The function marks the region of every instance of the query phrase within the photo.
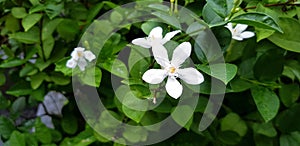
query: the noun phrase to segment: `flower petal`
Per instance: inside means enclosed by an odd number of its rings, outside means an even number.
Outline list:
[[[81,71],[84,71],[86,66],[87,66],[87,61],[83,58],[79,58],[78,63],[77,63]]]
[[[165,35],[164,40],[165,41],[167,42],[168,41],[172,38],[177,34],[181,32],[181,30],[178,30],[170,32]],[[164,41],[163,45],[165,43]]]
[[[78,52],[82,52],[83,54],[83,52],[85,49],[86,48],[78,47],[76,48],[75,48],[73,52],[71,54],[72,58],[76,60],[77,60],[81,57],[79,55],[78,57]]]
[[[139,38],[132,40],[132,42],[135,46],[136,45],[146,48],[151,48],[151,45],[149,41],[144,38]]]
[[[170,62],[168,56],[168,54],[166,48],[161,44],[156,44],[158,43],[154,44],[153,43],[152,49],[153,55],[158,64],[162,66],[162,67],[166,67],[169,66]]]
[[[243,31],[245,32],[241,33],[241,37],[244,38],[250,38],[256,35],[254,34],[256,33],[254,33],[250,31]]]
[[[82,47],[77,47],[73,50],[76,51],[84,51],[86,49]]]
[[[168,79],[166,85],[166,90],[169,95],[173,98],[177,99],[181,96],[183,89],[182,85],[179,83],[180,82],[175,79],[177,78],[168,77]]]
[[[248,25],[244,24],[237,24],[235,28],[234,29],[238,32],[240,33],[247,29]]]
[[[191,52],[191,44],[188,42],[184,42],[182,43],[178,46],[175,49],[173,53],[172,60],[171,59],[171,64],[177,67],[178,67],[190,56]]]
[[[162,82],[166,76],[166,72],[167,73],[165,70],[161,69],[151,69],[149,70],[148,70],[143,74],[142,79],[146,82],[152,84],[157,84]]]
[[[84,53],[84,57],[90,62],[96,58],[96,56],[90,51],[85,51]]]
[[[244,39],[242,37],[235,35],[234,35],[231,37],[235,40],[242,41]]]
[[[203,76],[199,71],[194,68],[185,68],[183,69],[178,69],[179,78],[183,80],[184,81],[189,84],[196,85],[202,83],[204,81],[204,77]]]
[[[232,32],[233,32],[233,28],[232,23],[228,23],[225,27],[227,28]]]
[[[161,27],[156,27],[152,29],[149,34],[149,37],[153,39],[162,39],[162,33],[163,31]]]
[[[75,60],[72,58],[68,60],[66,64],[67,67],[70,68],[75,68],[77,64],[76,60]]]

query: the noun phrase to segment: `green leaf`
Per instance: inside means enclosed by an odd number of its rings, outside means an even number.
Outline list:
[[[85,84],[92,86],[99,87],[100,85],[101,80],[102,76],[102,72],[101,71],[98,67],[93,67],[86,69],[86,70],[82,76],[80,76],[81,81]]]
[[[277,135],[277,131],[276,130],[271,122],[267,123],[260,123],[262,124],[254,123],[253,126],[253,131],[258,134],[264,135],[270,137],[275,137]]]
[[[56,17],[56,16],[60,14],[64,7],[64,3],[63,2],[56,4],[56,2],[51,2],[47,4],[45,10],[46,13],[50,19],[52,19]]]
[[[69,134],[75,134],[78,129],[78,125],[77,118],[72,114],[65,114],[63,117],[61,124],[62,127],[65,132]]]
[[[298,132],[293,132],[290,134],[284,134],[280,136],[280,146],[299,146],[300,144],[300,133]]]
[[[300,23],[296,20],[292,18],[280,18],[279,20],[279,24],[283,31],[283,33],[276,32],[271,36],[268,39],[274,43],[275,44],[284,49],[294,52],[300,53],[300,47],[299,49],[300,43],[300,39],[299,41],[300,35],[299,33],[294,33],[300,31]],[[292,26],[294,27],[291,27]]]
[[[20,81],[18,82],[8,90],[7,89],[6,94],[12,95],[18,97],[23,95],[27,95],[31,93],[32,91],[32,90],[29,83],[25,81]]]
[[[190,106],[184,105],[180,105],[182,106],[177,106],[171,114],[171,116],[175,121],[175,122],[181,126],[187,128],[185,129],[189,130],[192,123],[190,122],[193,118],[193,115],[194,111]]]
[[[234,7],[234,0],[207,0],[207,3],[218,15],[223,17],[224,18],[230,15],[232,10]]]
[[[224,131],[233,131],[237,133],[242,137],[246,135],[247,131],[247,129],[248,129],[246,124],[245,121],[244,121],[240,118],[238,114],[234,113],[230,113],[225,116],[225,117],[221,119],[221,130]]]
[[[22,20],[22,25],[26,33],[30,28],[31,28],[38,22],[39,22],[43,15],[41,14],[30,14],[28,15],[24,18]]]
[[[3,109],[5,109],[9,107],[11,103],[11,101],[4,97],[0,91],[0,110]]]
[[[7,17],[6,15],[5,28],[8,30],[6,31],[14,32],[18,31],[20,28],[19,20],[12,16],[13,15],[8,15]]]
[[[241,137],[238,134],[238,133],[231,131],[220,131],[222,132],[218,132],[217,138],[223,143],[229,145],[236,145],[241,141]]]
[[[196,66],[197,68],[198,69],[209,75],[218,79],[225,83],[227,85],[235,76],[237,72],[237,66],[233,64],[225,63],[227,64],[215,64],[207,66],[199,65]]]
[[[275,93],[267,88],[263,87],[257,86],[251,88],[251,93],[257,107],[259,112],[265,121],[267,122],[271,120],[277,115],[280,105],[280,103],[279,99]]]
[[[146,100],[141,99],[135,96],[132,92],[127,92],[129,93],[126,93],[122,100],[122,109],[125,115],[136,122],[139,123],[143,117],[145,113],[148,108],[148,101]]]
[[[46,38],[48,39],[44,39],[42,40],[43,44],[43,48],[44,54],[42,55],[46,58],[44,59],[49,59],[54,46],[55,42],[54,38],[51,36],[49,37]]]
[[[273,18],[266,14],[262,13],[253,12],[249,12],[237,16],[233,18],[232,18],[231,22],[238,23],[246,24],[249,25],[257,27],[262,28],[268,29],[275,30],[281,33],[283,32],[280,27]]]
[[[166,23],[173,26],[177,29],[181,29],[181,25],[179,20],[174,16],[169,15],[169,13],[165,13],[160,11],[156,11],[156,12],[151,13],[156,16]]]
[[[31,77],[31,86],[33,90],[34,88],[34,90],[38,88],[39,88],[39,87],[42,83],[47,75],[46,73],[42,72],[36,74],[32,76]]]
[[[105,62],[100,64],[100,67],[106,70],[119,77],[126,79],[128,78],[128,73],[126,65],[120,60],[119,59],[115,59],[113,60],[108,60]]]
[[[276,121],[276,125],[280,131],[285,132],[283,133],[288,133],[296,131],[300,131],[300,123],[299,125],[300,119],[299,115],[300,113],[300,105],[298,104],[296,104],[296,105],[282,112],[277,116]]]
[[[6,77],[4,73],[0,71],[0,86],[4,85],[6,81]]]
[[[125,139],[133,143],[136,143],[140,141],[145,141],[146,138],[147,140],[147,134],[148,136],[147,130],[140,126],[137,126],[133,128],[134,127],[127,126],[124,131],[123,134],[124,138],[127,138]]]
[[[123,18],[123,16],[116,10],[112,12],[110,16],[110,18],[111,22],[115,25],[117,25],[122,22]]]
[[[12,132],[16,129],[14,125],[13,121],[12,121],[9,119],[5,117],[1,116],[0,117],[0,132],[1,136],[2,136],[7,139],[11,136]]]
[[[78,33],[80,28],[77,22],[78,21],[75,21],[71,19],[65,19],[59,23],[57,27],[57,31],[61,37],[67,40],[68,41],[69,41],[73,40]]]
[[[10,137],[9,142],[10,145],[13,146],[26,146],[25,139],[25,138],[24,134],[23,134],[18,131],[14,131]]]
[[[12,15],[16,18],[22,18],[26,17],[27,13],[25,8],[23,7],[13,7],[11,10]]]
[[[51,143],[52,139],[51,131],[41,122],[40,118],[38,118],[35,123],[35,135],[38,140],[42,143],[44,144],[48,144]]]
[[[25,109],[26,105],[26,98],[24,97],[20,97],[18,98],[14,101],[12,105],[11,110],[12,113],[16,113],[20,112]]]
[[[254,65],[253,70],[255,78],[261,81],[273,81],[277,80],[280,75],[282,74],[284,65],[283,66],[284,60],[284,58],[282,53],[277,49],[271,49],[269,50],[259,57]]]
[[[289,107],[293,105],[298,100],[300,93],[299,85],[295,83],[293,84],[282,85],[280,89],[279,90],[279,96],[283,104],[287,107]]]
[[[8,36],[11,38],[26,44],[33,44],[38,43],[40,42],[40,38],[39,33],[40,35],[39,29],[38,27],[34,27],[32,28],[26,32],[19,32],[11,34]]]
[[[26,60],[14,59],[10,60],[7,60],[4,62],[0,64],[0,68],[10,68],[22,65],[23,64],[27,61]]]
[[[50,77],[50,78],[55,84],[60,85],[66,85],[70,83],[70,78],[63,75],[64,74],[58,73],[54,72],[56,73],[52,73]]]

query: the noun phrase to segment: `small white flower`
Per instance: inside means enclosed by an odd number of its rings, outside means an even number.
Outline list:
[[[201,83],[205,80],[203,76],[199,71],[192,67],[188,68],[181,69],[181,64],[185,62],[186,59],[190,56],[191,52],[191,44],[188,42],[184,42],[175,48],[171,61],[169,61],[169,60],[166,48],[162,45],[157,44],[153,46],[153,53],[155,60],[156,58],[157,63],[161,65],[162,69],[151,69],[147,71],[143,74],[142,79],[146,82],[152,84],[158,84],[162,82],[166,77],[168,77],[166,85],[166,90],[168,94],[172,97],[176,99],[180,97],[182,93],[183,89],[182,85],[180,83],[176,78],[179,78],[189,84],[196,85]]]
[[[150,32],[148,37],[142,38],[138,38],[133,40],[132,43],[139,46],[146,48],[150,48],[155,44],[159,44],[163,45],[164,44],[172,38],[177,34],[181,32],[180,30],[173,31],[166,34],[164,38],[162,35],[162,33],[163,31],[161,27],[154,27]]]
[[[87,66],[87,61],[85,60],[88,60],[90,62],[96,58],[96,56],[90,51],[84,51],[85,49],[86,48],[78,47],[76,48],[75,48],[73,52],[72,51],[71,56],[72,58],[67,61],[66,66],[69,68],[75,68],[78,64],[78,68],[79,67],[81,71],[84,71],[86,66]]]
[[[241,41],[244,39],[250,38],[254,36],[255,34],[253,32],[249,31],[244,31],[247,29],[248,25],[242,24],[238,24],[234,27],[236,28],[233,28],[232,23],[228,23],[225,27],[229,29],[232,35],[232,38],[236,40]]]

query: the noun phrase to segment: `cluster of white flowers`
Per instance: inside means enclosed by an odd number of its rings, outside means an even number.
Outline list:
[[[163,69],[151,69],[147,71],[143,74],[142,79],[146,82],[152,84],[158,84],[162,82],[168,76],[167,82],[165,87],[168,94],[172,97],[176,99],[180,97],[183,91],[183,87],[177,79],[178,77],[187,83],[195,85],[202,83],[204,79],[203,75],[197,70],[191,67],[187,68],[180,68],[181,66],[190,55],[191,53],[191,44],[188,42],[184,42],[177,46],[174,51],[171,61],[169,59],[168,54],[166,49],[163,45],[178,33],[182,31],[179,30],[167,33],[164,38],[162,35],[162,27],[154,27],[151,31],[148,37],[144,38],[138,38],[132,41],[133,44],[138,45],[145,48],[152,48],[153,55],[156,61],[161,67]]]
[[[97,57],[90,51],[85,51],[85,48],[80,47],[76,47],[78,48],[75,48],[73,52],[71,54],[71,59],[68,60],[66,64],[67,67],[70,68],[75,68],[77,65],[81,71],[84,71],[86,66],[87,66],[87,61],[91,62],[91,61],[95,59]]]
[[[241,41],[245,39],[253,37],[256,34],[250,31],[244,31],[247,29],[248,25],[242,24],[237,24],[233,29],[233,25],[232,23],[228,23],[225,27],[229,29],[232,35],[232,38],[236,40]]]

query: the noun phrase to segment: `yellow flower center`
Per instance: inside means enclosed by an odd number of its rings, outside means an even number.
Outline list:
[[[169,72],[173,74],[174,72],[175,74],[176,68],[175,67],[170,67]]]
[[[83,52],[82,51],[78,51],[77,53],[78,57],[83,57]]]

